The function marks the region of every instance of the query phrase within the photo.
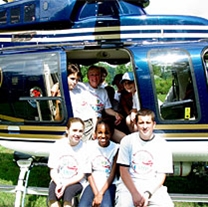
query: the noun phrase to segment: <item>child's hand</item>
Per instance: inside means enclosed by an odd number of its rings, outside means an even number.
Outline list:
[[[103,199],[103,195],[100,193],[99,193],[94,197],[93,204],[92,206],[95,207],[99,207]]]
[[[62,185],[64,184],[59,184],[56,186],[55,193],[58,199],[60,199],[62,197],[65,190],[65,186]]]

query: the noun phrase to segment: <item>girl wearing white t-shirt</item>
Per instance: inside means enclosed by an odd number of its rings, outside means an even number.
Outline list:
[[[68,207],[72,206],[72,201],[73,197],[81,193],[84,183],[85,183],[84,174],[85,165],[87,161],[86,154],[86,149],[85,144],[82,140],[84,129],[84,122],[79,118],[70,118],[67,125],[67,136],[55,142],[53,147],[52,147],[48,162],[48,166],[50,170],[51,181],[49,187],[49,199],[50,207],[61,207],[60,201],[62,198],[64,207]]]
[[[79,207],[96,206],[105,207],[103,206],[113,207],[114,205],[115,193],[116,187],[114,183],[114,180],[116,172],[116,162],[118,150],[119,145],[111,141],[110,140],[112,136],[114,128],[113,129],[113,124],[110,123],[109,120],[99,120],[96,126],[95,134],[96,140],[87,142],[89,153],[89,158],[86,173],[88,177],[89,185],[85,189],[81,198],[79,205]]]

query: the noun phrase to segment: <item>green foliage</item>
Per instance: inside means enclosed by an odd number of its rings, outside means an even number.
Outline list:
[[[166,95],[168,92],[172,84],[172,76],[170,72],[166,68],[166,72],[161,72],[163,71],[161,67],[157,66],[154,66],[153,69],[155,82],[156,90],[157,94],[162,94]]]
[[[166,79],[156,78],[155,81],[156,90],[157,94],[167,94],[172,84],[172,79]]]

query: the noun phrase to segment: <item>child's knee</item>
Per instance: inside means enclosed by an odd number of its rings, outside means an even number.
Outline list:
[[[49,200],[49,207],[61,207],[60,202],[59,201],[55,201],[51,200],[50,202]]]

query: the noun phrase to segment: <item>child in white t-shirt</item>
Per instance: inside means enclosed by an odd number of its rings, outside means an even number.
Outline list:
[[[84,122],[79,118],[70,118],[67,125],[67,136],[55,142],[53,147],[52,147],[48,162],[48,166],[50,170],[51,181],[49,187],[49,202],[51,207],[60,207],[60,200],[63,200],[63,206],[72,206],[72,201],[73,197],[81,193],[83,186],[86,182],[84,178],[84,174],[85,164],[87,163],[87,159],[86,154],[87,154],[86,143],[82,142],[82,138],[84,130]]]
[[[148,109],[142,109],[138,111],[136,118],[136,122],[138,129],[138,131],[130,134],[123,138],[120,145],[117,162],[119,169],[121,178],[118,183],[117,187],[116,196],[116,207],[131,207],[135,206],[140,207],[145,207],[149,206],[153,207],[173,207],[174,205],[167,191],[167,187],[163,185],[165,181],[167,173],[173,173],[173,168],[172,153],[170,148],[166,140],[153,132],[156,125],[155,118],[155,113]]]
[[[110,141],[114,129],[112,124],[108,120],[100,119],[97,124],[95,131],[95,135],[96,139],[93,141],[88,141],[87,146],[89,153],[89,158],[86,173],[88,176],[89,185],[86,187],[80,200],[79,207],[94,206],[100,206],[100,207],[104,206],[113,207],[114,205],[115,193],[116,187],[114,181],[115,181],[116,167],[116,162],[119,145],[114,142]]]

